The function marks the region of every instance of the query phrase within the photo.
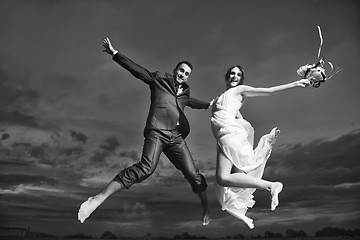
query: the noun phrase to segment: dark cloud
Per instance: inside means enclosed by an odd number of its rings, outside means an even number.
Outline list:
[[[44,155],[44,148],[40,146],[32,146],[29,150],[30,155],[33,157],[38,158],[42,158]]]
[[[57,180],[43,176],[34,175],[28,174],[24,174],[16,173],[14,174],[0,174],[0,187],[3,188],[10,188],[15,187],[21,184],[25,184],[34,185],[43,184],[56,185],[57,181]]]
[[[275,150],[269,160],[268,166],[263,178],[281,181],[284,183],[284,189],[281,195],[281,201],[284,206],[309,209],[333,209],[341,208],[345,211],[343,206],[346,206],[348,212],[360,212],[360,209],[357,203],[360,196],[360,168],[357,163],[360,156],[360,132],[356,131],[332,140],[319,139],[306,144],[296,144],[281,150]],[[256,192],[257,206],[265,208],[268,204],[268,199],[264,197],[263,193]]]
[[[59,150],[59,153],[62,154],[66,156],[79,156],[84,152],[84,148],[80,146],[75,146],[73,147],[63,148]]]
[[[37,101],[40,95],[38,91],[29,87],[27,79],[13,79],[9,77],[7,73],[6,73],[0,69],[0,114],[3,114],[7,112],[13,113],[15,114],[14,118],[18,120],[21,116],[21,114],[27,114],[32,113],[33,108],[37,105]],[[11,115],[6,118],[3,115],[3,121],[7,120],[11,120]]]
[[[31,127],[39,127],[37,120],[33,115],[35,109],[38,103],[40,95],[38,91],[29,87],[26,79],[13,79],[8,76],[5,72],[0,69],[0,123],[13,124],[21,125]]]
[[[269,162],[269,166],[271,170],[284,169],[283,173],[290,176],[296,173],[296,175],[303,174],[310,174],[314,173],[321,174],[325,174],[334,170],[339,170],[343,172],[347,170],[350,172],[358,167],[356,159],[360,159],[360,131],[355,131],[334,140],[327,140],[321,139],[315,140],[307,144],[299,144],[295,147],[291,146],[287,149],[275,150],[274,151]],[[334,180],[338,179],[338,177],[331,176],[330,178]]]
[[[10,135],[6,133],[3,133],[1,139],[1,140],[5,140],[11,137],[10,136]]]
[[[108,151],[100,150],[95,150],[93,154],[91,158],[90,157],[91,162],[96,163],[104,163],[104,159],[108,156],[110,155]]]
[[[106,161],[106,158],[110,156],[115,156],[115,151],[120,145],[119,141],[118,140],[115,136],[109,136],[99,145],[99,149],[93,151],[90,161],[95,164],[101,164],[105,166],[109,167],[109,164],[113,164],[111,163]]]
[[[31,165],[31,163],[22,161],[15,161],[12,159],[7,159],[5,158],[9,156],[9,151],[5,151],[7,150],[3,148],[0,148],[1,159],[0,162],[0,166],[2,166],[3,170],[5,167],[5,169],[9,167],[23,167],[21,166],[27,167]]]
[[[50,167],[69,168],[78,161],[85,152],[84,145],[73,141],[67,134],[55,133],[51,135],[47,135],[47,138],[37,142],[23,136],[17,136],[10,142],[3,141],[3,145],[0,145],[0,154],[3,158],[3,163],[7,166],[16,164],[20,165],[27,164],[35,168],[40,166],[40,169],[45,166]],[[17,140],[19,141],[12,141]]]
[[[328,214],[340,208],[345,212],[360,212],[357,202],[359,189],[359,170],[356,166],[345,161],[344,166],[334,158],[328,159],[328,154],[318,154],[325,149],[330,149],[334,152],[341,151],[345,153],[342,157],[348,157],[359,152],[357,142],[360,132],[354,132],[343,136],[337,139],[329,140],[322,139],[305,144],[299,144],[297,148],[291,150],[283,145],[283,149],[276,149],[271,157],[265,177],[271,179],[276,178],[284,182],[285,187],[280,196],[280,206],[277,214],[278,218],[283,214],[292,214],[284,210],[292,208],[291,212],[302,211],[311,211],[315,218],[323,221],[332,222],[332,216],[324,217],[324,214]],[[182,174],[171,165],[166,163],[161,166],[152,177],[146,180],[144,184],[134,186],[133,190],[113,197],[112,201],[108,201],[106,207],[94,213],[94,218],[100,221],[116,222],[120,224],[139,224],[140,217],[145,225],[151,222],[153,227],[148,227],[149,232],[155,226],[164,226],[163,222],[167,222],[167,228],[174,232],[184,228],[176,223],[193,221],[198,222],[201,215],[201,206],[196,195],[192,193],[190,186]],[[9,174],[1,174],[0,180],[6,183],[6,188],[12,189],[21,184],[36,186],[64,186],[69,181],[61,178],[56,179],[49,176],[33,175],[19,173]],[[36,212],[43,216],[36,222],[43,222],[47,219],[51,220],[61,216],[66,220],[77,209],[71,209],[70,204],[73,200],[69,200],[63,202],[62,210],[51,213],[51,208],[34,205],[30,208],[23,208],[27,213]],[[208,177],[209,188],[208,196],[212,212],[213,221],[228,221],[235,222],[239,220],[231,218],[227,213],[222,212],[213,194],[214,177]],[[258,215],[263,215],[262,219],[270,217],[268,211],[270,200],[265,192],[255,191],[256,206],[248,212],[258,221]],[[93,152],[92,162],[109,167],[111,163],[110,158],[117,156],[104,149],[100,149]],[[317,155],[319,163],[296,163],[306,157],[308,152]],[[135,159],[139,156],[136,151],[123,151],[120,156]],[[33,149],[33,145],[18,143],[12,146],[18,148]],[[298,226],[303,226],[308,220],[294,219]],[[58,201],[59,197],[48,197],[47,202]],[[1,166],[15,166],[10,162],[1,162]],[[41,156],[41,150],[34,150],[33,156]],[[169,171],[173,172],[169,175],[162,175],[160,171]],[[33,222],[31,215],[26,215],[25,219]],[[34,202],[34,198],[29,198],[29,202]],[[327,161],[334,161],[330,165]]]
[[[31,127],[40,127],[36,118],[33,116],[22,113],[18,111],[17,110],[8,112],[9,111],[1,111],[1,108],[0,111],[0,122],[2,123],[19,125]]]
[[[122,157],[127,157],[131,159],[135,162],[139,161],[140,159],[139,153],[137,151],[133,150],[131,151],[123,151],[119,153],[119,156]]]
[[[106,138],[103,143],[99,146],[100,148],[108,151],[113,152],[120,146],[120,144],[117,138],[118,137],[113,136],[109,136],[111,137]]]
[[[80,142],[85,143],[86,143],[87,139],[87,136],[84,134],[80,132],[77,132],[73,130],[70,130],[70,134],[73,139]]]

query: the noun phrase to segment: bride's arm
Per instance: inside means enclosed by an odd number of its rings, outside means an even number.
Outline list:
[[[309,85],[310,81],[307,79],[303,79],[296,81],[286,84],[265,88],[256,88],[244,85],[239,86],[238,89],[238,93],[239,93],[244,96],[248,97],[261,96],[268,96],[276,93],[282,91],[290,89],[297,87],[305,87]]]

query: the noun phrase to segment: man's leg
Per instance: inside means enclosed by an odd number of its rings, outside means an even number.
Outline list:
[[[202,221],[202,225],[208,225],[210,222],[210,216],[208,203],[206,190],[203,191],[198,193],[197,194],[200,199],[202,206],[203,210]]]
[[[82,223],[87,219],[94,210],[98,207],[110,196],[116,192],[120,191],[124,189],[124,185],[121,183],[113,179],[100,193],[92,197],[89,197],[88,200],[82,203],[78,212],[78,220]]]
[[[174,144],[171,144],[163,150],[165,154],[168,158],[174,165],[178,169],[182,172],[192,187],[193,192],[197,194],[200,199],[203,208],[202,223],[204,225],[208,225],[210,221],[210,217],[207,197],[206,192],[207,184],[205,179],[203,175],[199,173],[198,169],[195,166],[194,161],[191,155],[187,145],[183,138],[179,134],[175,139]]]
[[[78,214],[78,219],[83,223],[90,215],[94,211],[109,197],[113,194],[124,189],[124,188],[128,189],[132,184],[141,182],[151,175],[154,171],[158,163],[160,155],[162,151],[162,147],[161,136],[155,131],[150,131],[145,137],[142,156],[140,161],[129,167],[124,169],[98,194],[92,197],[88,198],[88,200],[81,204]]]

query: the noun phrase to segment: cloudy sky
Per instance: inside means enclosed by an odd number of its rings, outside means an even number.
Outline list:
[[[360,63],[359,45],[360,5],[356,0],[258,0],[190,1],[158,0],[110,1],[0,0],[0,226],[32,228],[30,230],[62,235],[81,233],[98,236],[107,230],[119,235],[139,235],[172,236],[186,232],[199,235],[223,236],[240,233],[247,236],[261,234],[267,230],[284,233],[287,229],[304,230],[310,235],[326,226],[351,229],[359,227],[360,153],[360,83],[357,76]],[[102,39],[109,36],[115,48],[151,71],[171,72],[178,60],[189,59],[195,66],[189,82],[192,97],[209,101],[225,90],[223,75],[227,67],[234,64],[242,64],[246,73],[246,84],[257,87],[267,87],[299,79],[295,71],[302,65],[316,61],[320,41],[316,25],[321,26],[324,41],[322,52],[326,59],[343,70],[319,88],[295,89],[266,98],[248,99],[242,110],[244,117],[254,125],[257,140],[275,126],[282,130],[263,177],[270,180],[281,180],[285,186],[280,196],[280,205],[274,213],[269,211],[270,201],[264,192],[257,191],[255,197],[256,203],[248,215],[255,220],[255,229],[251,230],[243,223],[221,210],[213,192],[215,157],[215,141],[210,130],[210,111],[186,109],[192,129],[187,141],[197,165],[209,182],[208,195],[211,208],[212,221],[208,227],[201,226],[201,205],[182,176],[163,155],[155,173],[146,181],[111,197],[82,225],[77,219],[78,206],[85,200],[96,193],[124,167],[136,162],[141,154],[143,139],[142,134],[149,106],[149,88],[113,62],[109,55],[103,53]]]

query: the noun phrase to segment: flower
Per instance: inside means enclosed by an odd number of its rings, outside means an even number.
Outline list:
[[[303,66],[302,66],[297,70],[297,74],[304,78],[305,76],[305,74],[308,70],[309,69],[315,66],[315,64],[307,64]]]

